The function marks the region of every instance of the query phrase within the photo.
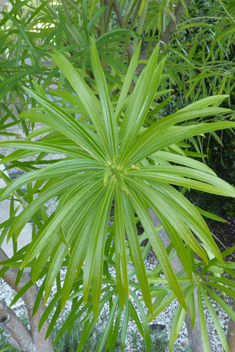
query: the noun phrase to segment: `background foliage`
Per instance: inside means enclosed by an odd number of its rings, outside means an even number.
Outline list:
[[[219,215],[223,210],[233,216],[233,203],[225,199],[225,204],[213,200],[213,208],[205,208],[202,197],[196,195],[188,196],[199,208],[192,206],[182,194],[188,189],[193,188],[226,196],[234,196],[234,188],[216,178],[204,162],[209,154],[208,164],[220,176],[224,176],[223,167],[227,172],[227,181],[233,184],[233,154],[227,149],[221,154],[219,143],[234,148],[232,131],[223,132],[223,138],[214,131],[234,127],[232,111],[227,109],[234,106],[234,7],[232,2],[211,1],[181,2],[185,9],[180,20],[174,17],[174,1],[120,1],[118,10],[112,1],[12,1],[3,9],[1,21],[1,59],[0,74],[1,126],[2,130],[15,124],[21,124],[26,136],[25,141],[4,142],[0,146],[18,149],[9,156],[2,159],[1,163],[11,163],[9,168],[18,167],[26,173],[14,182],[2,175],[8,185],[1,193],[1,200],[12,195],[26,207],[19,217],[13,216],[5,226],[1,241],[7,234],[16,242],[20,230],[27,221],[33,218],[34,234],[32,244],[20,251],[15,250],[15,256],[3,265],[23,268],[26,264],[33,268],[31,285],[41,278],[45,278],[38,297],[48,299],[53,281],[57,279],[57,292],[41,320],[40,327],[55,306],[56,309],[47,334],[52,330],[61,309],[69,298],[73,303],[73,308],[56,341],[68,327],[72,327],[75,320],[86,312],[87,316],[83,318],[84,328],[77,351],[82,349],[104,304],[109,303],[111,314],[97,348],[100,352],[104,345],[112,352],[122,316],[124,320],[122,328],[121,347],[125,345],[128,317],[135,320],[138,328],[146,343],[146,350],[150,349],[149,321],[163,310],[166,303],[177,297],[180,302],[173,325],[170,345],[171,349],[183,323],[188,304],[194,312],[194,289],[198,286],[198,300],[203,334],[205,320],[202,304],[203,299],[212,317],[225,350],[228,346],[208,297],[213,297],[234,320],[234,313],[210,287],[219,288],[231,297],[235,297],[233,281],[216,275],[225,271],[234,277],[234,263],[223,264],[223,259],[233,250],[220,254],[202,217],[201,207]],[[167,250],[163,248],[147,212],[149,206],[155,211],[171,238],[172,244]],[[152,244],[160,263],[152,273],[145,272],[144,261]],[[170,265],[172,246],[176,251],[186,271],[175,276]],[[54,196],[59,196],[59,207],[48,219],[44,206],[45,201]],[[68,266],[66,284],[62,290],[59,276],[60,265]],[[141,289],[144,301],[150,312],[147,317],[135,293],[135,289]],[[67,160],[50,161],[44,159],[48,153],[63,153]],[[166,40],[167,27],[173,20],[177,25],[171,37]],[[142,237],[137,238],[136,223],[140,220],[145,231]],[[114,196],[114,225],[108,222]],[[151,241],[143,251],[139,245],[147,236]],[[28,162],[21,159],[39,153],[35,162]],[[205,143],[203,133],[211,132],[210,142]],[[202,246],[197,243],[189,228],[202,240]],[[133,272],[126,270],[128,260],[134,264]],[[109,267],[115,267],[117,278],[110,274]],[[204,331],[204,348],[208,350],[208,340]],[[37,123],[47,125],[38,130],[34,129]],[[197,253],[203,260],[194,259],[193,252]],[[20,188],[27,183],[26,195]],[[133,278],[137,273],[138,283],[134,283]],[[163,270],[166,280],[159,277]],[[132,300],[128,300],[129,285]],[[14,302],[24,293],[20,291]],[[166,45],[157,46],[160,40]],[[38,170],[41,165],[48,166]],[[195,317],[192,313],[192,325]]]

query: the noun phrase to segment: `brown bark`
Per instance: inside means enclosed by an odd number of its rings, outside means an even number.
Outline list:
[[[0,325],[4,332],[9,342],[14,348],[18,348],[20,351],[31,352],[36,351],[33,345],[32,337],[29,331],[19,318],[15,314],[12,309],[8,308],[5,301],[3,299],[0,303]]]
[[[165,44],[167,44],[172,36],[173,32],[174,32],[179,21],[184,11],[184,7],[181,2],[182,1],[179,1],[175,9],[174,14],[175,20],[171,19],[165,31],[161,37],[160,40]],[[187,6],[189,2],[189,0],[184,0],[185,5]]]
[[[124,21],[120,8],[117,2],[117,0],[113,0],[113,8],[115,13],[117,17],[118,22],[121,28],[123,27]],[[127,50],[128,60],[130,63],[133,53],[133,49],[131,43],[129,43],[128,46]]]
[[[228,327],[227,336],[227,342],[229,347],[229,351],[231,352],[235,352],[235,322],[230,318]],[[235,300],[233,303],[233,307],[232,308],[234,312],[235,310]]]
[[[160,39],[161,43],[161,46],[166,45],[169,41],[172,36],[181,17],[184,11],[184,8],[181,2],[182,1],[179,1],[175,9],[174,14],[175,20],[171,20],[167,26],[166,30],[165,31],[162,35]],[[146,42],[142,42],[142,45],[139,60],[148,60],[149,58],[148,45]],[[140,63],[142,64],[139,64],[136,70],[136,74],[139,76],[146,64]],[[152,43],[152,52],[156,45],[157,45],[158,41],[156,41]],[[189,1],[187,0],[185,2],[186,7]]]
[[[31,352],[32,352],[34,347],[36,352],[53,352],[53,348],[50,339],[45,340],[46,333],[48,326],[48,322],[45,323],[39,333],[38,328],[38,324],[43,313],[44,313],[45,309],[43,304],[43,300],[41,301],[38,309],[35,315],[33,317],[32,314],[34,305],[37,295],[37,291],[38,291],[36,286],[32,286],[22,297],[23,300],[28,313],[30,329],[30,331],[27,329],[31,337],[32,343],[31,348]],[[14,268],[9,268],[3,276],[4,281],[8,283],[11,288],[18,292],[32,279],[28,273],[23,273],[23,274],[18,285],[15,287],[15,281],[18,273],[18,269]],[[10,334],[10,340],[8,335],[9,343],[12,337],[14,340],[17,336],[16,332],[19,323],[16,324],[16,318],[19,320],[14,313],[10,315],[11,318],[7,324],[11,324],[12,329],[9,330]],[[2,249],[0,249],[0,262],[8,259],[8,257]],[[22,350],[27,352],[28,348],[27,343]],[[23,343],[21,340],[16,340],[18,344]],[[12,312],[12,311],[9,307],[7,313]],[[28,342],[28,338],[22,341]],[[13,332],[14,331],[16,335],[12,336]],[[13,327],[15,322],[15,328]],[[0,269],[2,268],[0,265]]]
[[[189,342],[190,344],[191,352],[204,352],[203,343],[200,325],[198,309],[197,302],[197,292],[195,291],[194,290],[195,300],[196,316],[195,323],[192,331],[191,326],[191,322],[190,315],[187,314],[185,320],[188,333]],[[171,262],[173,270],[176,273],[182,270],[183,267],[178,257],[179,256],[175,256]],[[171,242],[171,241],[168,235],[165,230],[166,229],[162,229],[159,233],[161,239],[165,247],[167,247]],[[155,227],[161,225],[160,221],[159,220],[155,214],[150,208],[149,210],[149,214],[153,223]]]
[[[9,343],[15,348],[19,349],[20,351],[31,352],[36,351],[35,347],[33,346],[33,342],[31,334],[26,327],[16,315],[13,310],[9,308],[3,299],[0,303],[0,327],[4,330],[5,334],[8,339]]]

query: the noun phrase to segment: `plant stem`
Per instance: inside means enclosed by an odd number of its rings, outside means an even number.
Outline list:
[[[117,17],[119,24],[121,28],[124,28],[124,22],[121,11],[118,4],[116,0],[113,0],[113,7]],[[133,54],[133,49],[131,43],[128,43],[125,47],[127,46],[126,50],[128,55],[128,60],[130,63],[131,58]]]
[[[123,27],[126,27],[129,19],[130,19],[131,16],[134,10],[136,3],[134,0],[129,11],[126,15],[124,21]]]
[[[179,1],[176,7],[174,12],[175,20],[171,19],[166,29],[160,39],[166,46],[172,36],[173,32],[174,32],[179,21],[185,9],[181,1]],[[187,6],[189,1],[190,0],[184,0],[185,5]]]
[[[100,18],[100,25],[101,35],[105,34],[104,33],[104,13],[103,13]],[[100,7],[101,9],[104,5],[104,0],[100,0]]]
[[[72,7],[81,15],[83,15],[82,11],[69,0],[64,0]],[[94,23],[94,28],[98,31],[100,31],[100,29],[99,25],[95,24]],[[89,24],[89,20],[87,17],[88,22]]]
[[[218,0],[221,6],[227,15],[228,17],[233,23],[235,26],[235,21],[228,11],[227,10],[222,1],[220,0]]]
[[[30,332],[23,323],[16,315],[13,310],[9,308],[6,304],[5,300],[1,300],[0,303],[0,325],[3,330],[4,331],[9,342],[12,346],[23,351],[28,352],[32,352],[33,342]]]
[[[145,19],[147,14],[148,4],[149,0],[146,0],[145,6],[139,20],[139,24],[137,29],[137,33],[140,35],[141,35]],[[139,40],[139,38],[135,37],[132,46],[134,51],[136,47]]]
[[[131,31],[134,27],[135,22],[136,24],[136,19],[138,15],[139,10],[141,5],[142,0],[139,0],[136,6],[133,18],[130,25],[130,27]],[[121,58],[121,62],[123,62],[125,58],[125,56],[127,52],[129,43],[126,43],[124,47],[123,53]],[[132,49],[132,53],[131,58],[133,54],[133,47]],[[130,63],[129,55],[128,58],[128,59]]]
[[[56,11],[48,4],[46,4],[47,9],[48,9],[57,20],[59,20],[59,17]],[[43,3],[47,2],[45,0],[41,0],[42,4]]]
[[[66,0],[61,0],[62,4],[64,8],[65,14],[68,24],[70,24],[71,26],[70,14],[69,10],[65,1]]]
[[[108,1],[108,8],[107,13],[105,17],[105,22],[104,31],[106,32],[108,28],[109,25],[112,12],[113,2],[113,0],[109,0],[111,1]]]
[[[22,297],[23,300],[28,313],[30,328],[29,334],[33,343],[33,346],[28,346],[31,348],[27,349],[28,340],[30,344],[30,340],[28,337],[27,331],[24,332],[27,340],[23,341],[22,337],[25,337],[19,334],[19,326],[15,326],[16,330],[15,332],[14,325],[19,319],[11,314],[11,310],[7,307],[5,308],[10,317],[6,322],[6,324],[14,324],[5,327],[9,330],[12,326],[11,335],[21,347],[20,343],[24,343],[24,348],[26,349],[21,349],[21,351],[31,352],[35,351],[40,352],[53,352],[53,348],[50,339],[45,340],[46,333],[49,326],[48,320],[45,322],[39,333],[38,329],[38,325],[41,318],[45,310],[42,299],[36,313],[33,316],[33,309],[37,295],[37,286],[32,285],[28,290]],[[29,274],[23,273],[19,282],[17,286],[15,286],[15,282],[19,271],[17,268],[9,268],[3,276],[4,281],[8,283],[11,288],[18,292],[29,282],[32,280]],[[2,249],[0,249],[0,261],[2,262],[9,259],[8,257]],[[2,301],[0,307],[3,313],[4,308],[4,304]],[[3,268],[0,266],[0,270]]]

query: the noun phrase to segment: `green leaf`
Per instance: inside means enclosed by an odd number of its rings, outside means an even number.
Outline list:
[[[154,181],[173,184],[183,186],[190,188],[197,189],[206,192],[226,196],[235,197],[235,188],[219,178],[210,174],[200,171],[191,169],[186,167],[166,165],[156,165],[158,166],[143,167],[139,170],[128,171],[128,176],[132,176],[150,181]]]
[[[125,41],[125,37],[126,36],[131,37],[135,37],[136,35],[136,33],[134,31],[126,29],[116,29],[109,31],[100,36],[99,37],[96,41],[96,45],[97,47],[101,47],[104,45],[108,45],[106,44],[110,43],[110,40],[114,42],[121,41]],[[126,38],[128,41],[129,39],[130,38]]]
[[[50,165],[42,169],[35,171],[31,171],[27,173],[22,175],[13,181],[8,184],[5,188],[1,189],[0,194],[0,200],[4,200],[13,192],[26,184],[37,180],[50,178],[51,177],[62,177],[73,175],[74,173],[83,172],[87,169],[87,170],[103,169],[103,164],[95,161],[96,160],[86,160],[80,159],[82,160],[76,159],[78,160],[62,160],[55,164]]]
[[[108,148],[109,143],[108,143],[106,131],[104,121],[101,117],[101,107],[100,103],[96,97],[94,93],[85,82],[80,75],[76,70],[71,64],[63,55],[56,51],[56,54],[52,55],[52,58],[56,63],[61,70],[65,77],[66,77],[86,108],[87,114],[91,119],[99,136],[101,142],[107,154],[110,155],[109,146]]]
[[[202,209],[195,205],[194,205],[196,209],[197,209],[200,214],[206,217],[215,221],[223,222],[227,222],[226,220],[216,215],[206,211]]]
[[[112,178],[111,180],[104,188],[105,192],[103,197],[96,211],[95,217],[91,227],[88,246],[89,250],[86,255],[84,271],[83,284],[84,304],[87,302],[90,284],[92,278],[92,302],[95,321],[97,320],[100,300],[100,296],[102,283],[103,269],[103,260],[104,252],[105,240],[107,233],[108,222],[111,205],[114,189],[114,183]]]
[[[170,339],[169,342],[169,351],[172,351],[174,344],[175,341],[179,334],[181,329],[187,313],[183,308],[181,304],[179,304],[175,313],[171,329]],[[186,304],[189,305],[189,303],[191,299],[194,294],[195,284],[193,284],[187,289],[184,295]]]
[[[160,160],[165,160],[182,165],[193,168],[200,171],[209,173],[213,175],[216,175],[213,170],[210,169],[207,165],[203,163],[190,158],[175,154],[176,153],[171,153],[163,151],[160,151],[155,153],[149,157],[153,160],[158,162]]]
[[[45,229],[33,239],[25,255],[24,260],[22,264],[22,268],[28,263],[43,250],[51,239],[61,226],[66,224],[69,220],[84,202],[84,196],[88,191],[91,195],[92,190],[95,191],[102,181],[98,180],[83,187],[82,191],[76,193],[64,207],[55,215],[53,219],[49,224],[46,229]]]
[[[115,199],[114,222],[114,227],[115,249],[115,265],[117,282],[117,286],[120,302],[123,309],[125,304],[125,295],[129,296],[128,282],[127,267],[126,250],[125,233],[124,216],[121,198],[121,193],[117,183],[116,182],[115,189]]]
[[[225,352],[229,352],[229,349],[227,341],[222,328],[220,322],[212,305],[210,300],[207,295],[205,291],[204,285],[202,286],[201,284],[200,289],[200,291],[204,299],[206,305],[213,321],[216,329]]]
[[[104,6],[100,8],[96,13],[90,20],[87,26],[88,33],[90,34],[91,31],[93,26],[95,23],[100,17],[104,12],[106,8],[105,6]]]
[[[152,314],[152,305],[151,298],[148,281],[147,280],[146,272],[140,248],[136,226],[134,218],[134,212],[129,200],[127,196],[124,192],[121,192],[121,196],[123,208],[125,227],[128,238],[131,256],[136,272],[139,283],[143,296],[146,306]]]
[[[0,142],[0,149],[1,147],[8,148],[17,148],[24,149],[27,151],[32,151],[32,153],[24,152],[20,150],[17,151],[17,153],[13,153],[7,156],[0,161],[1,164],[6,163],[32,155],[38,152],[51,153],[60,153],[65,155],[69,157],[85,158],[90,157],[89,154],[88,154],[81,150],[73,148],[74,149],[73,151],[71,147],[62,147],[57,145],[53,145],[52,143],[41,142],[25,141],[8,141],[4,142]]]
[[[116,297],[109,315],[108,322],[107,320],[106,326],[103,333],[98,346],[96,352],[100,352],[102,351],[106,340],[108,336],[109,331],[113,326],[114,317],[116,309],[117,309],[118,303],[118,297]]]
[[[125,296],[125,309],[123,322],[122,326],[121,339],[121,351],[123,351],[125,347],[127,333],[128,329],[129,315],[129,305],[128,298],[129,297]]]
[[[110,152],[112,161],[116,155],[117,157],[118,144],[118,140],[117,125],[110,99],[108,94],[108,90],[106,82],[104,73],[102,69],[97,50],[94,42],[92,39],[91,44],[91,55],[93,70],[96,82],[100,100],[102,109],[104,123],[106,131],[107,139],[109,146],[109,154]]]
[[[235,123],[228,121],[219,122],[207,124],[205,123],[194,125],[176,127],[172,127],[174,124],[199,117],[215,115],[229,112],[229,109],[218,108],[214,108],[204,108],[200,110],[184,111],[185,108],[174,114],[166,117],[156,122],[142,133],[136,141],[132,148],[127,150],[123,164],[127,167],[158,151],[170,146],[171,145],[196,135],[221,129],[235,127]]]
[[[151,340],[149,327],[148,322],[145,311],[144,310],[140,302],[135,293],[131,290],[130,289],[130,294],[132,297],[137,307],[142,320],[145,336],[146,352],[149,352],[150,350]]]
[[[164,65],[165,59],[158,64],[156,70],[155,67],[158,56],[159,49],[159,45],[157,45],[153,52],[149,61],[146,67],[142,72],[138,80],[134,90],[128,101],[127,107],[121,127],[120,134],[121,145],[120,150],[120,164],[122,164],[126,157],[131,147],[135,144],[135,140],[140,129],[145,119],[154,98],[157,89],[160,82],[161,75]],[[132,109],[134,105],[135,109]]]
[[[231,319],[235,322],[235,313],[232,309],[223,299],[207,286],[205,285],[204,287],[205,289],[209,294],[212,299],[216,301],[223,310],[228,314]]]
[[[106,160],[106,157],[96,137],[85,125],[80,123],[74,119],[61,108],[57,105],[51,102],[47,99],[40,95],[26,88],[24,89],[41,104],[43,105],[50,115],[49,120],[47,114],[41,114],[34,112],[25,112],[21,113],[20,118],[28,118],[33,121],[38,122],[38,121],[49,125],[58,131],[70,138],[76,143],[89,152],[93,156],[99,160]]]
[[[163,301],[163,300],[166,295],[166,293],[163,294],[157,298],[153,304],[153,313],[152,315],[150,314],[147,315],[148,322],[149,322],[159,315],[163,310],[167,308],[170,304],[176,297],[174,293],[173,293],[169,296]]]
[[[130,190],[130,197],[132,198],[134,205],[142,224],[144,227],[148,237],[160,263],[163,269],[164,273],[171,288],[179,300],[186,309],[186,311],[188,310],[184,298],[183,294],[172,267],[167,255],[166,250],[158,234],[153,225],[150,217],[147,211],[143,205],[142,206],[141,197],[139,200],[139,194],[134,192],[133,190]]]
[[[135,50],[130,63],[128,69],[120,94],[115,112],[115,116],[116,120],[119,120],[119,118],[122,112],[126,102],[127,97],[133,78],[134,74],[138,64],[138,59],[141,47],[141,42],[140,42]]]

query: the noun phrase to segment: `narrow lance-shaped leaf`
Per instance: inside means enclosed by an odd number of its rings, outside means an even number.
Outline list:
[[[206,292],[204,288],[204,284],[200,286],[200,291],[204,299],[206,305],[211,316],[218,334],[224,350],[226,351],[224,352],[230,352],[229,349],[227,341],[222,328],[219,320],[214,309],[210,300],[208,297]]]
[[[105,185],[105,194],[100,203],[98,207],[94,221],[90,232],[89,249],[86,256],[85,262],[83,282],[84,303],[88,302],[87,301],[90,287],[91,278],[92,280],[92,295],[93,309],[96,321],[97,317],[100,298],[103,270],[103,261],[104,251],[105,237],[107,234],[107,230],[109,214],[111,208],[111,204],[114,184],[112,179]]]
[[[194,136],[218,130],[230,128],[235,128],[235,123],[231,121],[222,121],[224,122],[206,123],[188,126],[172,127],[168,130],[163,130],[157,126],[151,126],[140,136],[132,150],[128,154],[129,160],[126,158],[127,163],[126,163],[125,167],[129,167],[131,164],[139,162],[146,157],[173,144],[173,143],[177,143],[190,138]],[[187,113],[188,119],[193,115],[193,111],[191,114]],[[207,117],[210,113],[208,111],[206,115]],[[211,108],[211,114],[214,114]],[[200,113],[198,110],[197,115]]]
[[[156,64],[158,53],[158,45],[154,51],[152,55],[148,64],[145,69],[142,73],[132,94],[128,102],[126,110],[123,121],[121,126],[120,135],[121,144],[120,151],[120,163],[122,164],[131,147],[135,144],[135,140],[140,129],[145,119],[154,98],[158,85],[160,81],[161,74],[164,64],[165,59],[160,62],[155,70],[153,75],[153,70]],[[132,107],[135,106],[135,109]]]
[[[121,190],[121,195],[124,213],[124,218],[126,233],[127,233],[130,250],[132,260],[135,268],[139,283],[143,296],[144,301],[150,312],[152,312],[152,305],[150,291],[147,279],[146,272],[138,239],[138,236],[135,222],[134,213],[133,207],[132,207],[126,194]]]
[[[129,296],[128,283],[127,268],[126,251],[125,232],[124,217],[120,191],[120,190],[118,185],[116,181],[115,194],[115,200],[114,223],[114,228],[115,250],[115,263],[117,282],[117,286],[120,302],[124,310],[125,303],[125,295]]]
[[[204,163],[203,163],[191,158],[176,154],[177,153],[171,153],[164,151],[160,151],[155,153],[150,157],[150,158],[155,161],[156,160],[165,160],[179,164],[189,167],[215,175],[214,171]]]
[[[104,73],[102,69],[97,50],[95,44],[93,40],[91,40],[91,55],[93,70],[98,90],[100,100],[101,104],[103,117],[108,141],[109,145],[109,151],[112,152],[111,156],[112,160],[117,155],[118,145],[118,138],[117,123],[114,114],[113,108],[109,97],[107,85]]]
[[[34,154],[38,152],[49,153],[60,153],[70,157],[84,158],[91,157],[89,154],[81,150],[74,150],[70,147],[65,146],[63,147],[58,145],[54,145],[51,143],[44,142],[22,141],[8,141],[6,142],[0,142],[0,147],[9,148],[25,149],[27,151],[31,150]],[[24,157],[26,156],[16,155],[11,155],[14,153],[12,153],[1,160],[0,163],[7,163]]]
[[[45,114],[41,114],[41,117],[37,112],[36,118],[36,122],[40,121],[52,127],[56,130],[60,132],[70,138],[96,158],[99,160],[106,160],[106,157],[102,148],[97,141],[95,134],[92,135],[91,131],[82,124],[77,121],[68,114],[60,107],[58,105],[51,102],[46,98],[27,88],[23,88],[44,107],[50,114],[50,118]],[[34,119],[35,112],[30,111],[21,113],[20,117]]]
[[[186,271],[190,278],[192,278],[189,267],[187,268],[188,263],[186,259],[189,256],[184,251],[182,246],[180,250],[179,244],[177,238],[179,236],[207,263],[208,261],[207,257],[204,251],[194,237],[191,232],[189,228],[185,225],[184,218],[180,216],[180,211],[177,213],[171,206],[171,199],[166,198],[164,194],[162,195],[157,192],[153,187],[151,187],[140,181],[131,179],[128,178],[128,183],[131,183],[134,187],[140,191],[144,199],[146,198],[147,203],[150,204],[152,208],[159,218],[159,219],[167,230],[177,251],[179,250],[179,256]],[[200,236],[201,240],[206,244],[210,244],[214,254],[223,264],[223,260],[220,252],[218,248],[210,235],[208,239],[204,233],[204,236]],[[192,229],[195,229],[192,225]],[[195,228],[197,227],[195,224]]]
[[[53,55],[51,55],[53,59],[61,70],[61,71],[68,80],[80,99],[83,103],[86,108],[87,114],[91,119],[94,125],[99,137],[101,142],[109,156],[109,146],[105,127],[104,120],[101,114],[101,106],[93,91],[89,87],[85,82],[77,71],[65,57],[61,53],[57,52]]]
[[[158,234],[153,225],[149,215],[147,211],[138,198],[136,193],[130,190],[130,195],[135,205],[136,210],[144,227],[146,231],[152,246],[156,254],[165,274],[171,288],[174,292],[176,296],[187,311],[187,306],[185,302],[183,294],[174,272],[173,270],[164,246]]]
[[[171,329],[171,331],[169,343],[169,351],[172,351],[174,344],[175,341],[179,334],[181,329],[187,313],[186,312],[181,305],[182,304],[179,304],[176,311],[173,321]],[[185,295],[185,301],[188,306],[191,299],[194,294],[195,284],[192,285],[186,290]]]
[[[128,176],[135,176],[135,177],[147,180],[160,181],[164,183],[168,183],[173,184],[184,186],[195,189],[201,190],[205,192],[222,195],[226,196],[235,197],[235,188],[219,178],[213,175],[185,167],[177,166],[165,165],[167,166],[157,165],[159,166],[144,167],[139,170],[133,171],[128,171]]]
[[[75,217],[67,226],[64,226],[64,231],[70,235],[71,248],[71,252],[64,284],[63,286],[61,302],[62,307],[64,307],[67,301],[75,279],[79,273],[84,262],[87,250],[92,226],[96,213],[94,210],[97,206],[102,198],[104,193],[103,187],[101,182],[100,187],[95,188],[94,192],[90,193],[86,198],[85,204],[82,205],[79,210],[79,217]],[[49,293],[49,289],[47,292]]]
[[[115,118],[118,120],[124,107],[127,97],[129,89],[130,89],[131,83],[133,79],[134,73],[138,63],[138,59],[141,47],[141,42],[140,42],[137,47],[133,55],[130,63],[128,69],[127,73],[125,77],[124,83],[121,90],[117,105],[115,112]]]
[[[84,187],[83,190],[74,195],[66,205],[56,215],[47,227],[41,234],[40,236],[36,236],[35,239],[31,243],[26,253],[24,260],[22,264],[22,268],[39,253],[45,248],[47,244],[51,237],[53,237],[57,230],[68,221],[77,210],[81,204],[85,201],[84,198],[87,192],[91,192],[93,190],[98,187],[101,181],[99,180]]]
[[[28,183],[38,180],[45,179],[53,177],[64,177],[68,176],[73,175],[79,172],[83,172],[87,170],[94,170],[103,169],[103,164],[91,159],[84,160],[82,159],[78,159],[74,160],[62,160],[54,164],[48,166],[42,169],[35,171],[30,171],[22,175],[13,181],[8,184],[5,188],[1,189],[0,194],[0,201],[5,199],[13,192]]]

